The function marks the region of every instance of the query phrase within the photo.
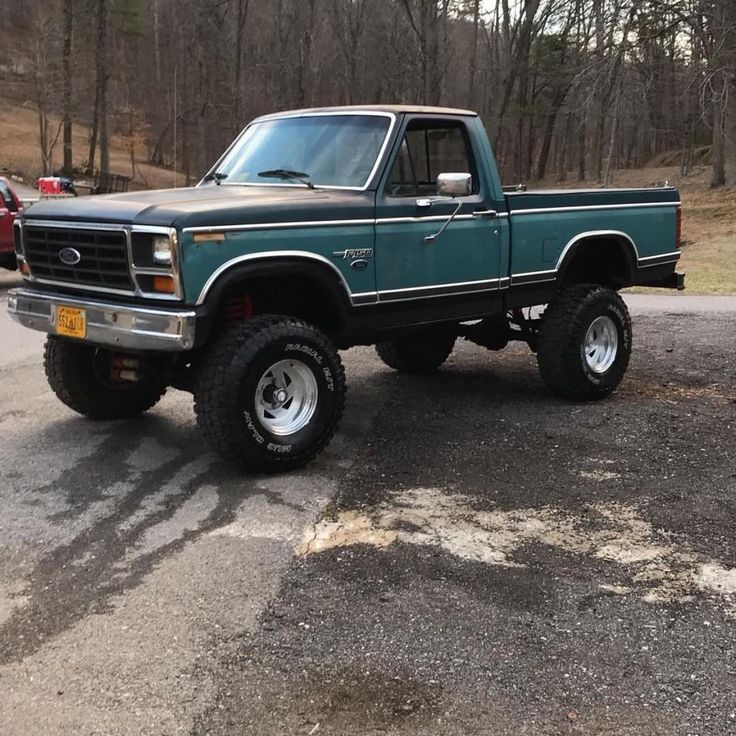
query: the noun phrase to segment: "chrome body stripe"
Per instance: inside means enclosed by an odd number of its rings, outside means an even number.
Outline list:
[[[638,258],[640,263],[656,259],[661,259],[668,258],[675,261],[679,259],[681,254],[680,251],[676,251],[668,253],[657,255]]]
[[[564,189],[549,189],[545,190],[535,189],[514,190],[503,193],[507,196],[544,196],[550,194],[558,194],[562,192],[570,194],[581,194],[600,193],[604,191],[608,193],[614,192],[625,193],[662,191],[660,192],[674,191],[676,188],[669,184],[658,186],[606,188],[592,188]]]
[[[269,223],[254,223],[214,226],[203,226],[184,228],[182,233],[203,233],[234,232],[254,230],[294,228],[344,226],[375,225],[375,219],[364,219],[327,220],[319,221],[296,221]]]
[[[414,223],[446,221],[450,219],[450,213],[443,215],[433,215],[413,217],[408,217],[378,218],[374,221],[376,225]],[[462,214],[453,218],[453,221],[467,221],[477,219],[471,214]]]
[[[182,232],[195,234],[204,233],[233,232],[256,230],[298,228],[351,226],[414,223],[442,221],[449,219],[449,215],[427,215],[429,216],[384,218],[374,218],[331,220],[297,221],[266,223],[249,223],[214,226],[199,226],[183,228]],[[467,221],[476,219],[474,215],[470,213],[459,215],[453,219],[456,221],[461,220]],[[495,217],[508,217],[508,213],[498,213]]]
[[[515,209],[510,212],[512,218],[517,215],[541,214],[550,213],[562,213],[584,211],[623,209],[661,207],[669,207],[676,208],[681,206],[681,201],[674,202],[662,202],[646,203],[624,204],[590,205],[584,205],[564,207],[541,208]]]
[[[469,286],[479,286],[493,284],[497,284],[499,280],[497,277],[493,279],[489,279],[460,282],[456,282],[432,285],[428,285],[416,287],[410,287],[395,289],[383,290],[378,293],[381,295],[388,295],[401,292],[402,293],[408,292],[425,291],[429,289],[437,289],[446,287]]]
[[[269,229],[319,227],[413,223],[440,221],[447,219],[450,215],[428,215],[413,217],[398,217],[333,220],[295,221],[267,223],[250,223],[216,226],[201,226],[184,228],[183,233],[199,233]],[[498,212],[493,219],[512,217],[516,215],[599,210],[614,209],[623,209],[643,207],[680,207],[680,202],[661,203],[630,204],[614,205],[599,205],[568,207],[514,210],[510,212]],[[472,212],[456,216],[455,220],[470,220],[475,218]]]
[[[527,284],[550,281],[555,281],[557,274],[557,270],[552,270],[548,271],[531,272],[512,275],[511,280],[512,285],[520,284]]]

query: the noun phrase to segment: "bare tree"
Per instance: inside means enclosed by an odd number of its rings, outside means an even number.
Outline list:
[[[63,127],[63,170],[66,176],[72,176],[73,164],[72,135],[73,131],[72,124],[72,91],[73,87],[71,58],[72,48],[73,22],[73,0],[63,0],[63,35],[62,58],[62,74],[63,86],[62,105]]]
[[[64,170],[73,167],[72,125],[90,129],[88,170],[109,171],[109,136],[117,134],[146,143],[150,162],[170,166],[178,162],[196,179],[248,118],[273,110],[299,106],[383,102],[438,104],[476,109],[484,119],[506,179],[576,178],[612,183],[618,168],[645,165],[655,157],[674,157],[685,175],[710,151],[714,185],[736,186],[736,2],[731,0],[258,0],[26,0],[28,13],[8,15],[9,33],[0,35],[0,45],[17,69],[4,83],[3,93],[23,104],[30,88],[39,117],[42,168],[52,166],[56,116],[63,120]],[[39,32],[38,15],[53,19]],[[6,39],[14,39],[11,54]]]

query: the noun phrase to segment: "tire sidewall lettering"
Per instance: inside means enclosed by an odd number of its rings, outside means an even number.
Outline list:
[[[268,346],[248,366],[242,384],[240,401],[247,431],[267,455],[279,456],[296,455],[305,450],[313,441],[314,436],[319,434],[324,421],[332,413],[336,391],[335,380],[329,357],[322,352],[319,345],[306,338],[298,341],[292,337],[276,340]],[[271,433],[259,420],[256,405],[255,388],[261,377],[270,366],[282,359],[292,359],[297,360],[310,369],[317,381],[318,391],[317,404],[314,415],[307,425],[294,434],[282,437]]]
[[[256,428],[250,413],[247,411],[243,411],[243,415],[245,422],[246,427],[256,442],[262,446],[265,442],[265,438],[260,434]]]
[[[585,326],[580,335],[580,354],[582,370],[588,382],[598,387],[606,386],[613,382],[617,383],[620,379],[619,374],[623,372],[622,365],[623,356],[629,352],[631,341],[631,335],[629,319],[622,309],[615,303],[591,309],[588,313],[584,322]],[[585,356],[585,340],[589,327],[598,316],[607,316],[611,318],[615,326],[618,335],[619,345],[614,363],[605,373],[596,373],[588,366]]]
[[[322,365],[324,358],[317,350],[310,346],[299,343],[288,343],[285,347],[285,352],[294,352],[311,357],[318,365]]]

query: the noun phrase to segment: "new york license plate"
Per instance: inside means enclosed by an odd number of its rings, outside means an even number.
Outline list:
[[[56,328],[57,334],[77,338],[86,338],[86,315],[84,309],[76,308],[65,306],[58,306],[56,312]]]

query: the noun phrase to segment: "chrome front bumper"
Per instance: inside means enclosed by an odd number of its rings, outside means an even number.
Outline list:
[[[8,312],[13,319],[26,327],[51,334],[56,334],[56,314],[58,305],[85,309],[87,331],[85,342],[131,350],[184,351],[194,347],[196,315],[192,310],[167,310],[132,306],[75,298],[62,297],[20,288],[9,291]]]

